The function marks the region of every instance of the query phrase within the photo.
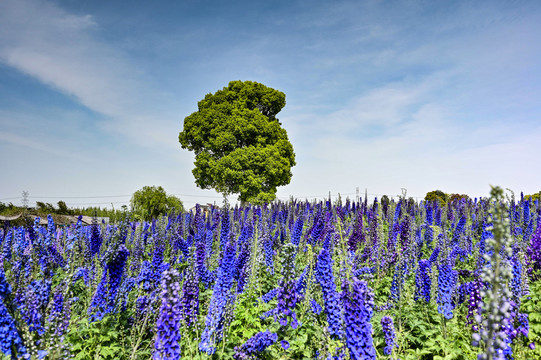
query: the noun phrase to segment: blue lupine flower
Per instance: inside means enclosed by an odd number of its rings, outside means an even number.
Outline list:
[[[529,315],[526,313],[520,313],[517,315],[518,323],[519,321],[519,325],[517,328],[517,332],[521,334],[525,337],[528,337],[529,333]]]
[[[307,265],[299,277],[296,283],[296,292],[299,299],[305,298],[304,297],[307,285],[307,281],[306,277],[308,273],[309,265]]]
[[[299,217],[295,223],[293,230],[291,234],[291,242],[298,247],[302,233],[304,222],[302,217]]]
[[[327,315],[327,321],[329,325],[329,332],[332,338],[343,338],[342,321],[341,307],[339,303],[339,296],[336,290],[336,285],[334,281],[334,277],[332,271],[332,260],[330,254],[326,249],[322,249],[317,259],[315,276],[322,289],[326,315]]]
[[[322,311],[323,310],[321,306],[318,302],[313,299],[310,299],[311,310],[315,313],[313,314],[319,315]]]
[[[457,272],[452,270],[452,265],[446,262],[437,267],[439,271],[438,276],[438,312],[444,315],[445,319],[450,319],[453,317],[451,300],[451,296],[452,292],[457,280]]]
[[[197,322],[197,318],[199,310],[199,284],[197,275],[193,263],[188,270],[186,279],[183,284],[182,289],[181,312],[183,318],[188,326],[192,326]]]
[[[113,312],[115,308],[115,304],[122,279],[124,269],[129,253],[124,245],[120,245],[117,249],[115,253],[111,253],[105,254],[109,259],[103,271],[102,278],[92,299],[88,311],[91,321],[100,320],[107,314]]]
[[[514,257],[511,261],[513,272],[513,276],[511,280],[510,287],[512,291],[513,297],[516,302],[520,302],[520,298],[522,297],[522,264],[520,260]]]
[[[435,247],[431,255],[428,260],[432,266],[437,260],[440,252],[440,247],[438,246],[439,247]]]
[[[146,292],[150,292],[158,286],[154,281],[152,265],[149,261],[146,260],[142,263],[140,272],[137,278],[137,282],[141,288]]]
[[[426,259],[419,260],[415,281],[416,279],[416,289],[414,298],[416,301],[422,297],[424,298],[427,303],[429,303],[431,298],[431,276],[430,278],[431,270],[431,266],[430,262]]]
[[[237,292],[242,293],[247,280],[248,271],[250,255],[249,243],[245,242],[241,242],[243,243],[239,243],[240,249],[239,254],[235,262],[234,277],[237,281]]]
[[[343,285],[342,299],[343,299],[344,308],[346,343],[351,359],[357,360],[372,359],[376,359],[376,352],[373,344],[371,319],[373,314],[374,300],[374,296],[371,290],[367,287],[366,282],[353,278],[352,283],[345,281]]]
[[[262,234],[263,238],[263,244],[265,256],[265,261],[267,268],[268,271],[272,274],[274,274],[274,267],[273,254],[272,241],[270,238],[270,233],[269,235],[268,230],[265,226],[264,229],[264,233]]]
[[[401,264],[400,263],[396,265],[391,286],[389,300],[395,304],[400,301],[401,294],[401,290],[404,284],[406,276],[406,271],[407,265],[405,262]]]
[[[278,292],[278,288],[276,288],[271,290],[262,296],[261,299],[263,302],[267,303],[272,300],[277,296]]]
[[[0,298],[0,351],[4,354],[13,358],[15,358],[18,354],[22,358],[26,353],[26,348],[24,347],[22,339],[16,327],[15,322],[13,318],[4,304],[3,300],[4,299]],[[16,350],[17,354],[12,353],[13,346]]]
[[[365,236],[363,226],[363,220],[362,215],[363,214],[359,213],[356,216],[355,223],[352,234],[351,235],[348,240],[348,250],[351,251],[356,251],[359,245],[364,242],[365,238]]]
[[[224,207],[222,217],[221,223],[220,242],[220,248],[222,248],[223,249],[226,245],[229,239],[230,226],[229,209],[226,207]]]
[[[239,347],[235,347],[235,354],[233,355],[234,359],[239,360],[245,360],[250,359],[262,352],[267,348],[273,344],[278,340],[277,334],[271,333],[268,329],[264,332],[260,332],[256,334],[246,341],[243,345]]]
[[[321,219],[319,217],[315,217],[314,220],[314,224],[312,230],[310,234],[309,242],[310,244],[314,244],[318,241],[322,234],[325,227],[325,222]]]
[[[460,238],[464,233],[464,230],[466,222],[466,217],[463,215],[459,220],[455,227],[453,232],[452,243],[455,244],[459,242]]]
[[[93,222],[91,226],[90,247],[91,257],[95,257],[94,256],[99,253],[101,245],[103,240],[100,231],[100,227],[97,222]]]
[[[397,347],[395,331],[393,320],[390,316],[384,316],[381,320],[381,324],[383,332],[385,337],[385,341],[386,345],[384,349],[384,355],[391,355],[394,347]]]
[[[426,224],[428,225],[432,225],[433,223],[433,209],[430,205],[426,205]]]
[[[482,300],[481,293],[481,279],[477,279],[471,283],[470,288],[470,293],[467,318],[467,323],[469,324],[473,323],[473,318],[474,320],[475,313],[479,314],[479,307]]]
[[[4,271],[2,267],[0,267],[0,301],[6,298],[11,294],[12,288],[11,290],[11,286],[7,281]]]
[[[182,319],[180,304],[180,285],[178,281],[179,276],[178,271],[172,269],[164,272],[161,281],[161,300],[160,313],[157,322],[157,331],[155,343],[155,351],[153,355],[153,359],[158,360],[173,360],[181,358],[181,351],[180,347]]]
[[[199,346],[200,350],[205,352],[210,355],[216,351],[215,345],[221,341],[223,328],[225,319],[224,317],[227,303],[230,297],[233,280],[233,274],[235,258],[235,245],[234,241],[230,241],[224,249],[224,254],[218,272],[216,281],[213,289],[213,293],[210,301],[209,308],[205,323],[205,328],[203,332]]]
[[[535,273],[541,270],[541,222],[539,222],[535,233],[531,236],[527,250],[527,254],[528,274],[533,277]]]

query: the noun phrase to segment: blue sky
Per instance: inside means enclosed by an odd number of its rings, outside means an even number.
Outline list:
[[[492,184],[527,193],[541,191],[539,159],[541,148],[541,7],[540,1],[238,1],[160,1],[4,0],[0,2],[0,152],[2,156],[0,201],[19,203],[22,190],[30,191],[31,202],[65,200],[69,206],[127,204],[130,194],[146,185],[162,185],[168,193],[178,194],[188,207],[197,202],[222,202],[219,193],[196,188],[192,174],[193,154],[181,148],[177,140],[185,117],[196,110],[197,102],[207,94],[222,88],[231,80],[253,80],[285,92],[287,105],[278,116],[294,145],[297,162],[290,185],[278,189],[278,197],[320,197],[329,193],[354,196],[358,187],[361,193],[397,195],[406,187],[409,196],[420,197],[433,189],[486,197]]]

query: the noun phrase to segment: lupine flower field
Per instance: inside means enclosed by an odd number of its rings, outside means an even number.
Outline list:
[[[541,359],[541,208],[538,202],[506,197],[498,187],[493,189],[490,197],[445,203],[405,199],[314,201],[276,202],[262,206],[197,208],[192,212],[169,215],[149,222],[136,222],[128,215],[118,224],[56,226],[50,216],[48,226],[18,227],[7,227],[0,231],[0,353],[6,359],[390,359]]]

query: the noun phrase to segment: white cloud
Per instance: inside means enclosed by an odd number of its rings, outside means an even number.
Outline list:
[[[78,16],[70,14],[51,3],[33,0],[7,0],[0,3],[0,61],[29,75],[67,95],[74,97],[77,101],[92,110],[105,116],[102,126],[106,130],[112,130],[129,137],[141,145],[154,146],[163,144],[170,148],[173,140],[164,140],[168,137],[175,138],[174,132],[178,132],[178,121],[171,116],[160,118],[156,116],[153,107],[160,102],[160,93],[145,82],[144,74],[123,54],[98,40],[100,29],[91,15]]]

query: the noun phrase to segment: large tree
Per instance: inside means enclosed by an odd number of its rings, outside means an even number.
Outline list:
[[[289,141],[286,130],[282,128],[276,116],[285,105],[285,94],[262,84],[250,81],[231,81],[229,85],[213,94],[208,94],[198,104],[198,110],[185,118],[183,130],[178,136],[181,147],[195,152],[195,159],[193,173],[197,186],[204,189],[213,188],[224,195],[238,194],[241,201],[259,203],[275,199],[277,187],[288,184],[292,178],[291,167],[295,165],[295,156],[292,145]]]
[[[184,211],[182,202],[176,197],[172,195],[167,195],[164,189],[160,186],[144,186],[143,188],[135,192],[132,196],[130,204],[133,212],[145,220],[150,220],[152,219],[173,211],[178,212]]]

